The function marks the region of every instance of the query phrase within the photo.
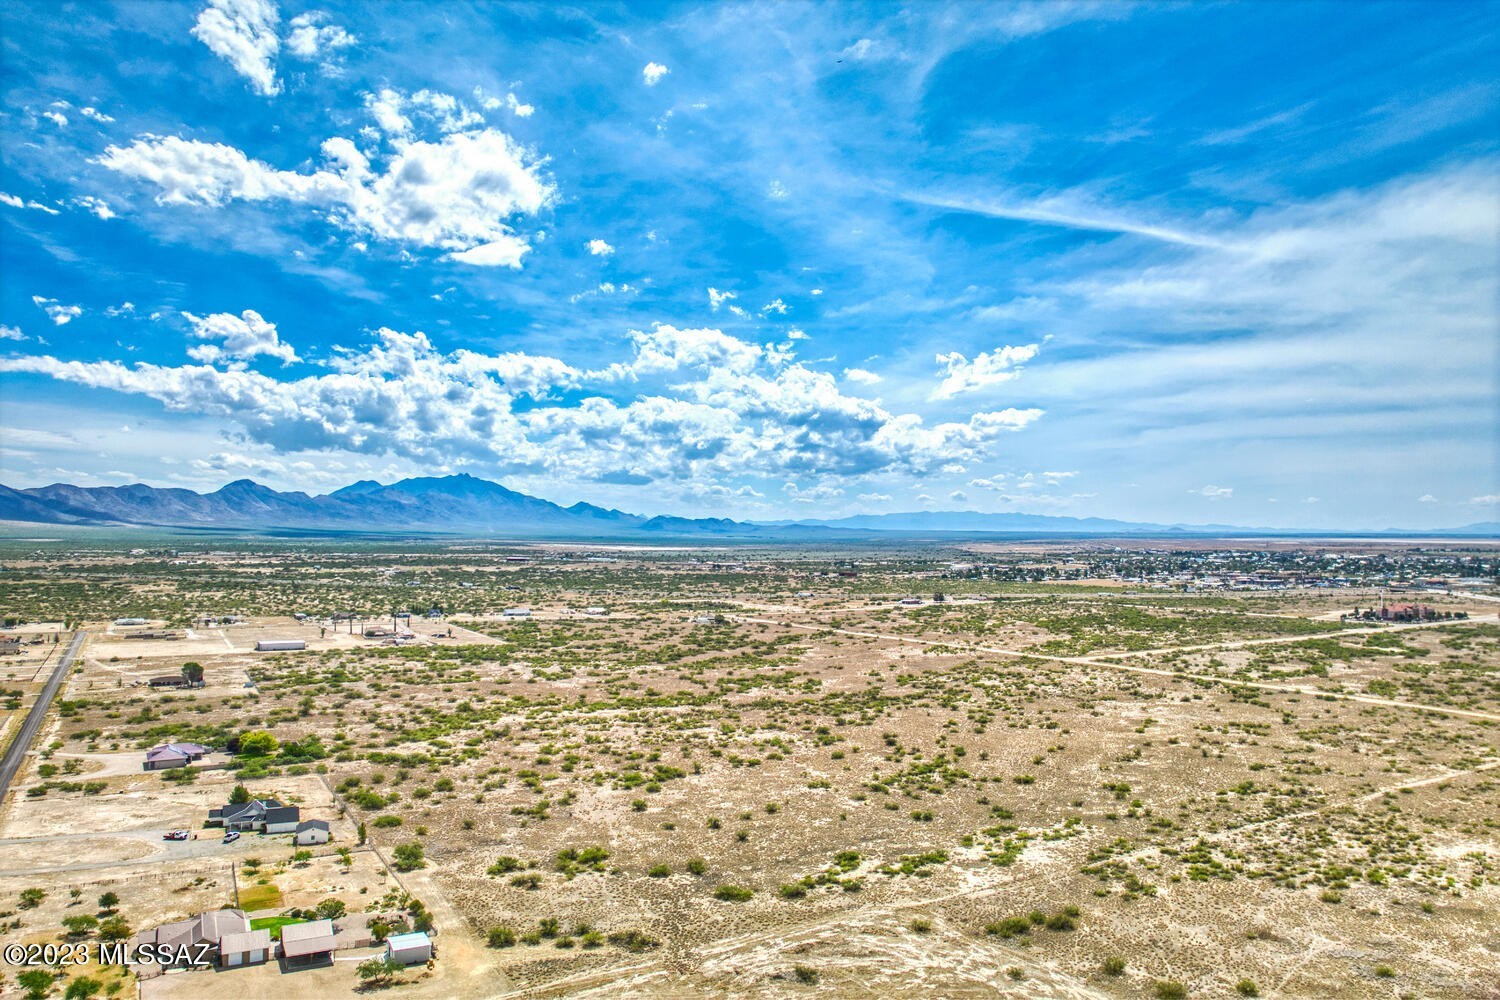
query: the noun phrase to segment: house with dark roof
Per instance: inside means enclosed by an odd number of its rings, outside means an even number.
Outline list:
[[[143,769],[148,771],[187,766],[191,762],[196,762],[209,752],[209,748],[193,743],[182,743],[170,742],[161,744],[147,751]]]
[[[221,826],[228,830],[258,832],[271,834],[296,832],[300,818],[300,809],[296,806],[287,806],[274,799],[258,799],[243,803],[231,803],[221,807],[209,809],[208,826]]]

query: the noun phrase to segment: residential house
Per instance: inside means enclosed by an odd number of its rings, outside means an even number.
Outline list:
[[[154,747],[147,751],[143,769],[148,771],[187,766],[191,762],[196,762],[209,752],[208,748],[194,743],[185,743],[167,742]]]
[[[226,830],[259,832],[271,834],[296,832],[300,821],[300,809],[296,806],[286,806],[274,799],[259,799],[244,803],[230,803],[222,807],[210,809],[208,820],[209,826],[223,826]]]
[[[137,955],[143,945],[149,945],[155,954],[176,959],[176,964],[194,964],[200,956],[206,957],[201,946],[208,945],[223,964],[245,964],[245,956],[255,952],[256,935],[265,935],[265,942],[260,949],[262,961],[269,948],[269,936],[266,931],[251,932],[249,917],[237,908],[203,912],[192,918],[173,922],[140,932],[135,939]],[[240,960],[224,963],[225,942]]]

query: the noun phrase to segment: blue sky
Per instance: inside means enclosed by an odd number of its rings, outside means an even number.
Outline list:
[[[469,472],[566,504],[580,499],[634,511],[764,518],[930,509],[973,509],[1294,527],[1449,526],[1496,518],[1500,446],[1500,5],[1476,3],[583,5],[214,3],[8,3],[0,15],[0,480],[10,485],[146,483],[209,490],[241,477],[316,494],[359,479]]]

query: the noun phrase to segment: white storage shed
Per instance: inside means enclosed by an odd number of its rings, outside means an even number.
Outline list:
[[[386,955],[388,959],[402,965],[413,965],[427,962],[432,956],[432,943],[428,935],[423,931],[389,936],[386,942]]]

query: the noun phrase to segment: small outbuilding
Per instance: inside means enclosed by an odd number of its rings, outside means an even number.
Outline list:
[[[431,939],[424,931],[388,936],[386,943],[386,959],[402,965],[410,965],[424,963],[431,959],[433,952]]]
[[[328,821],[322,820],[307,820],[299,823],[295,832],[294,842],[299,846],[315,845],[328,843],[331,839],[330,825]]]

